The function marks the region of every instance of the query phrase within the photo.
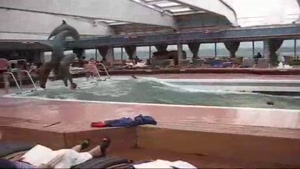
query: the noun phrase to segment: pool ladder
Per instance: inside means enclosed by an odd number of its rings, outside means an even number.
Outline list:
[[[104,81],[111,78],[109,74],[107,68],[106,70],[106,66],[102,63],[96,63],[102,66],[106,74],[107,78],[104,79]],[[94,68],[97,73],[98,79],[99,77],[98,81],[102,81],[101,78],[101,76],[98,70],[96,65],[95,64]]]
[[[34,91],[37,91],[37,87],[33,80],[31,75],[30,75],[29,71],[28,71],[24,69],[20,69],[18,64],[19,62],[23,62],[26,66],[27,65],[27,61],[23,59],[19,59],[21,60],[13,60],[7,61],[8,65],[8,68],[6,72],[4,72],[4,75],[10,75],[13,79],[21,95],[22,93],[22,77],[21,73],[24,72],[29,78],[34,88],[33,92]],[[9,84],[9,80],[7,76],[2,77],[4,78],[5,88],[6,86],[6,89]],[[19,84],[17,78],[15,77],[14,73],[17,73],[19,78]],[[16,64],[14,65],[18,68],[12,68],[12,64]]]

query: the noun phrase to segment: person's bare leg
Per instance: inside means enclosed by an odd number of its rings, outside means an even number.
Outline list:
[[[73,147],[70,149],[77,151],[75,152],[80,152],[82,150],[82,146],[81,145],[77,145]]]
[[[92,156],[93,157],[99,157],[106,156],[106,150],[109,146],[111,142],[112,141],[108,138],[104,138],[100,144],[100,145],[97,146],[89,151],[89,152]]]
[[[82,141],[83,142],[79,145],[77,145],[70,149],[77,151],[75,152],[79,152],[84,149],[88,147],[90,143],[90,141],[89,140],[86,140]]]
[[[92,155],[92,157],[97,157],[102,156],[101,150],[100,147],[101,146],[97,146],[95,147],[88,152],[88,153]]]

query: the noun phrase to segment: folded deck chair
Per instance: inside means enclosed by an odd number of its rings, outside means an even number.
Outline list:
[[[94,158],[81,164],[74,167],[72,167],[76,169],[95,168],[123,168],[130,165],[132,163],[130,160],[123,158],[118,157],[106,156],[107,157],[95,158]],[[16,156],[13,155],[18,155],[22,153],[22,155],[26,153],[26,151],[28,151],[36,145],[34,144],[21,143],[5,142],[1,142],[0,145],[0,158],[9,159],[10,159]]]
[[[242,66],[240,67],[245,68],[250,68],[254,67],[255,63],[255,62],[254,58],[244,58],[242,64]]]
[[[187,68],[190,66],[190,60],[185,60],[187,59],[183,60],[180,60],[179,66],[181,67],[179,68],[184,68],[182,69]]]
[[[160,68],[164,69],[174,66],[173,61],[173,59],[168,59],[166,60],[162,60],[162,62],[160,64]]]
[[[264,58],[259,58],[258,60],[258,64],[257,62],[256,68],[270,68],[270,64],[268,59]]]
[[[205,62],[205,60],[201,59],[193,59],[192,64],[191,63],[189,67],[192,68],[200,68],[204,66]]]
[[[172,66],[173,61],[172,59],[162,60],[158,60],[152,59],[151,61],[151,65],[148,67],[146,68],[155,69],[164,69],[169,67]]]

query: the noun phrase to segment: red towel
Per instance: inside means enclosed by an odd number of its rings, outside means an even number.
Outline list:
[[[107,125],[103,122],[92,122],[91,125],[91,127],[100,128],[107,127]]]

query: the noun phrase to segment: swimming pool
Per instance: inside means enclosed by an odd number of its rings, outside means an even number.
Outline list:
[[[30,92],[20,95],[8,95],[8,97],[19,97],[40,98],[59,99],[66,100],[70,99],[74,100],[112,102],[146,103],[163,104],[190,105],[212,106],[231,107],[275,108],[288,109],[300,109],[300,96],[280,96],[269,94],[263,94],[261,93],[284,92],[288,92],[297,93],[300,89],[300,81],[280,81],[282,82],[270,81],[238,80],[232,79],[228,80],[208,79],[199,80],[187,79],[162,79],[141,77],[137,79],[133,79],[129,77],[112,77],[114,78],[104,81],[97,82],[93,80],[88,81],[84,78],[74,79],[79,86],[79,90],[71,90],[63,86],[61,81],[49,82],[47,90],[39,90],[35,92]],[[268,105],[267,102],[274,102],[274,105]]]

